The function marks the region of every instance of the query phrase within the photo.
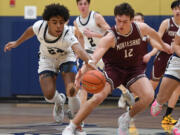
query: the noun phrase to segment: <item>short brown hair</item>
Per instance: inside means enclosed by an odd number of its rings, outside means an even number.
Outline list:
[[[86,0],[89,4],[90,4],[90,0]],[[77,3],[81,0],[76,0],[76,4]]]
[[[114,14],[115,16],[120,15],[125,15],[130,17],[131,20],[134,16],[134,10],[131,6],[130,4],[126,3],[122,3],[122,4],[115,6],[114,10]]]

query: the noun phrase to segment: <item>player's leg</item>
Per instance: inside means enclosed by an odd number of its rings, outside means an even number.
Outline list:
[[[66,90],[66,92],[68,99],[68,105],[70,112],[69,112],[71,115],[72,117],[71,118],[72,120],[78,111],[79,111],[81,102],[78,93],[77,95],[78,91],[77,89],[76,91],[74,84],[75,78],[77,71],[77,67],[75,62],[69,62],[62,64],[60,67],[60,71],[61,71],[65,86]],[[86,135],[86,132],[82,129],[81,125],[77,127],[75,133],[77,135]]]
[[[149,105],[152,101],[154,97],[154,92],[151,84],[149,80],[147,79],[149,78],[143,77],[141,78],[140,78],[133,83],[129,88],[133,93],[139,97],[139,101],[136,102],[132,107],[129,113],[130,113],[130,116],[133,117],[138,113],[142,111],[147,107],[149,106]]]
[[[126,88],[121,84],[118,88],[122,91],[122,95],[120,97],[118,102],[118,106],[121,108],[124,108],[126,105],[127,102],[128,106],[132,106],[135,102],[135,100],[134,96],[130,93],[128,89]]]
[[[178,121],[176,124],[173,129],[173,135],[180,135],[180,117]]]
[[[60,69],[62,77],[64,81],[66,92],[66,94],[68,98],[68,106],[70,110],[72,115],[74,116],[76,114],[80,107],[80,100],[77,94],[78,91],[75,89],[74,84],[75,78],[77,71],[77,67],[75,62],[67,62],[60,65]]]
[[[149,106],[149,105],[152,101],[154,97],[154,92],[152,86],[150,82],[146,77],[142,77],[137,80],[132,84],[131,84],[129,88],[133,93],[139,97],[139,99],[132,107],[130,111],[120,116],[118,120],[119,128],[118,130],[119,134],[126,133],[124,134],[128,134],[128,129],[130,122],[131,118],[135,116],[138,113],[142,111],[147,107]]]
[[[82,88],[78,91],[79,98],[80,96],[81,105],[82,105],[87,101],[88,95],[87,91]]]
[[[82,105],[86,102],[88,97],[88,93],[82,88],[81,87],[79,91],[78,92],[78,94],[81,102],[81,106]],[[83,62],[80,58],[78,61],[78,70],[82,67],[83,63]]]
[[[178,87],[180,80],[180,72],[179,68],[180,64],[180,58],[175,56],[173,56],[169,59],[168,64],[166,70],[166,71],[163,78],[162,77],[162,81],[160,87],[159,92],[155,101],[154,102],[151,107],[151,114],[154,116],[158,115],[160,112],[163,104],[167,102],[170,98],[175,89]]]
[[[151,80],[150,81],[152,85],[154,90],[156,90],[157,87],[159,83],[159,81]]]
[[[160,87],[159,92],[156,99],[152,105],[151,108],[151,113],[153,116],[157,116],[161,111],[162,109],[162,105],[168,101],[171,96],[173,92],[179,84],[178,81],[175,80],[170,78],[164,77],[163,77]]]
[[[172,124],[172,125],[176,124],[177,120],[174,119],[171,115],[179,98],[180,94],[180,86],[178,86],[174,91],[169,100],[168,101],[168,107],[167,107],[165,115],[164,114],[163,119],[161,123],[164,124]]]
[[[74,135],[74,132],[77,126],[80,125],[85,118],[100,104],[101,104],[111,91],[111,87],[109,83],[106,83],[105,87],[104,88],[101,92],[98,93],[93,95],[89,100],[86,100],[88,101],[84,103],[78,112],[75,116],[74,118],[67,127],[63,130],[62,135]]]
[[[57,72],[58,72],[54,66],[52,66],[56,64],[56,61],[53,59],[46,58],[42,57],[40,57],[38,73],[39,73],[39,79],[40,85],[46,101],[50,103],[55,103],[53,112],[53,116],[56,122],[62,122],[64,118],[64,113],[63,108],[65,100],[66,99],[64,94],[63,93],[59,94],[57,90],[56,92],[56,80]]]

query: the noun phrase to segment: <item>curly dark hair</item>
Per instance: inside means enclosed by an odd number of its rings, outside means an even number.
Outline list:
[[[119,15],[123,15],[130,16],[130,18],[131,20],[134,16],[134,10],[131,6],[130,4],[126,3],[122,3],[122,4],[115,6],[114,10],[114,14],[115,16]]]
[[[67,19],[68,21],[69,19],[70,14],[69,16],[69,10],[64,6],[57,3],[58,4],[52,3],[54,4],[47,5],[45,8],[42,16],[43,20],[49,21],[50,19],[50,18],[54,17],[59,16],[63,18],[66,23]]]
[[[180,0],[176,0],[172,2],[171,5],[171,9],[175,8],[176,7],[180,7]]]

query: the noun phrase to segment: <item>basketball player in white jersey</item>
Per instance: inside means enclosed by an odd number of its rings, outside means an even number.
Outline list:
[[[172,43],[172,47],[174,51],[174,53],[170,58],[167,65],[166,70],[162,79],[162,81],[160,85],[159,93],[158,93],[156,98],[154,102],[151,107],[151,114],[154,116],[156,116],[161,112],[163,104],[164,104],[170,99],[174,92],[178,87],[180,87],[180,52],[180,27],[175,37],[175,41]],[[180,117],[179,119],[175,126],[174,125],[173,135],[179,135],[180,131]],[[180,92],[180,89],[177,90]]]
[[[90,5],[90,0],[76,0],[77,4],[77,6],[80,12],[80,16],[78,16],[74,22],[74,25],[77,32],[76,31],[76,36],[83,47],[86,51],[88,53],[91,55],[92,55],[100,38],[104,36],[105,32],[109,29],[110,29],[110,26],[107,24],[102,15],[94,11],[90,11],[89,7]],[[83,103],[86,101],[87,97],[87,92],[83,90],[80,90],[79,96],[80,94],[81,102]],[[102,61],[97,64],[100,68],[103,68],[104,65]],[[80,59],[80,67],[82,62]]]
[[[75,90],[74,84],[75,76],[77,72],[76,62],[76,58],[74,52],[77,56],[86,62],[87,64],[90,57],[79,44],[78,40],[76,39],[74,35],[68,27],[64,26],[65,22],[69,19],[69,12],[67,8],[62,5],[56,4],[51,4],[46,6],[43,15],[43,20],[40,20],[34,23],[34,25],[29,27],[21,36],[20,38],[15,41],[7,43],[4,48],[5,52],[17,47],[22,43],[27,40],[36,35],[40,43],[40,48],[39,52],[40,54],[38,71],[40,84],[45,98],[47,102],[51,103],[55,103],[53,113],[54,119],[58,122],[63,122],[64,114],[63,107],[66,99],[64,94],[59,94],[56,88],[56,78],[59,70],[61,74],[65,84],[66,92],[68,99],[69,103],[69,107],[72,113],[76,113],[80,107],[80,101],[77,95],[77,90]]]
[[[171,45],[173,43],[175,35],[178,30],[180,26],[180,1],[178,0],[173,0],[171,4],[172,14],[173,12],[173,17],[163,20],[159,28],[158,34],[162,37],[163,41]],[[151,82],[155,90],[156,88],[160,82],[161,77],[162,78],[165,71],[168,63],[168,59],[170,58],[171,54],[169,55],[165,53],[161,52],[157,52],[156,48],[155,50],[154,48],[151,53],[153,52],[156,56],[154,60],[152,73],[151,74]],[[161,124],[168,125],[166,124],[173,125],[178,121],[174,119],[171,114],[172,114],[178,100],[180,96],[180,90],[179,92],[180,87],[179,85],[174,91],[171,97],[170,99],[169,97],[168,105],[165,113],[161,122]]]

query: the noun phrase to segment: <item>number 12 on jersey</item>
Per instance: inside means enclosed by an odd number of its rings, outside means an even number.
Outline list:
[[[125,51],[125,56],[123,57],[128,58],[133,56],[133,49],[131,48],[132,49],[127,49],[123,50]]]

